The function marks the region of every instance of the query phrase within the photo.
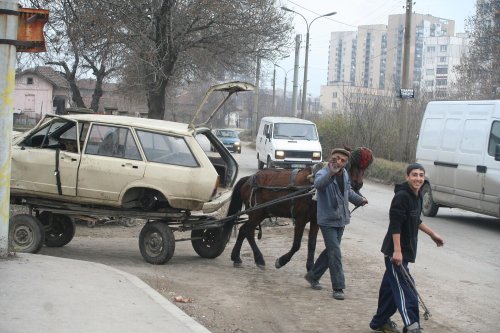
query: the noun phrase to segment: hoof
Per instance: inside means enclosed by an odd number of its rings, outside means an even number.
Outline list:
[[[262,270],[265,270],[265,264],[256,264],[256,266]]]
[[[276,259],[275,264],[275,268],[279,269],[280,267],[281,269],[282,265],[280,265],[279,259],[280,258]]]
[[[242,263],[240,262],[233,262],[233,267],[238,268],[242,268]]]

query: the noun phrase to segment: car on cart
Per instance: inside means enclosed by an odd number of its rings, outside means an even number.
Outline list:
[[[214,129],[213,132],[216,136],[224,145],[229,151],[241,154],[241,142],[238,131],[231,129]]]
[[[234,158],[206,125],[210,121],[222,104],[212,112],[206,122],[196,125],[195,121],[212,92],[221,92],[227,98],[234,93],[253,89],[253,85],[243,82],[230,82],[211,87],[189,124],[168,121],[121,116],[93,114],[65,115],[47,115],[31,130],[15,137],[12,144],[11,191],[11,202],[19,204],[27,203],[36,209],[36,217],[29,214],[13,217],[21,222],[11,226],[10,234],[11,244],[20,251],[36,252],[44,243],[48,246],[63,246],[73,238],[75,227],[69,215],[74,211],[83,212],[125,216],[135,215],[150,217],[159,223],[147,223],[141,234],[141,251],[146,260],[153,263],[164,263],[172,253],[160,253],[170,246],[163,243],[165,237],[174,240],[168,225],[171,219],[178,221],[190,216],[192,211],[201,211],[206,214],[216,211],[230,199],[232,187],[238,175],[238,165]],[[186,229],[197,229],[192,217]],[[161,239],[155,239],[159,233]]]

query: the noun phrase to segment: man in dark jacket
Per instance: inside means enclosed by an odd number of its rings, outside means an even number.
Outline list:
[[[414,279],[409,275],[408,262],[414,263],[417,251],[418,230],[421,230],[431,237],[437,246],[443,246],[444,242],[442,238],[429,227],[421,221],[422,199],[420,191],[425,179],[425,171],[422,165],[414,163],[408,166],[406,172],[406,182],[395,186],[395,194],[392,201],[389,214],[390,221],[387,233],[384,239],[381,251],[384,253],[386,270],[380,287],[377,312],[370,323],[370,328],[376,331],[385,332],[399,332],[390,318],[398,309],[402,317],[404,325],[403,333],[420,333],[418,298],[407,278]]]
[[[317,209],[317,222],[322,233],[326,248],[319,256],[313,267],[304,277],[310,284],[312,288],[318,290],[322,288],[318,281],[327,269],[329,269],[333,291],[333,298],[340,300],[345,298],[343,290],[345,287],[345,280],[342,265],[340,244],[345,226],[350,223],[349,201],[357,206],[367,204],[367,199],[355,193],[351,187],[349,177],[347,172],[344,168],[350,156],[349,151],[341,148],[336,148],[332,150],[329,164],[315,174],[314,185],[316,189]]]

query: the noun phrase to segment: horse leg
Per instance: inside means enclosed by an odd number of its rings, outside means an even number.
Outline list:
[[[315,220],[310,222],[310,226],[308,240],[308,249],[306,263],[306,269],[308,273],[312,268],[314,264],[314,259],[316,246],[317,236],[319,228],[319,227]]]
[[[261,269],[265,269],[265,261],[263,255],[260,250],[256,243],[255,238],[255,229],[251,229],[253,230],[248,234],[247,239],[252,250],[254,255],[255,264]]]
[[[304,230],[307,223],[307,221],[301,219],[297,219],[295,224],[294,231],[294,238],[292,246],[290,251],[278,258],[275,262],[275,267],[278,269],[286,265],[290,261],[293,256],[300,248]]]
[[[231,259],[233,262],[233,266],[238,268],[242,266],[242,261],[240,255],[242,244],[246,236],[245,235],[245,231],[244,227],[247,222],[246,222],[240,229],[238,233],[237,239],[231,253]]]

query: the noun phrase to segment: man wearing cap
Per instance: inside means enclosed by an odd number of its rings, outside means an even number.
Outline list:
[[[415,261],[417,250],[418,231],[420,230],[427,234],[439,246],[443,246],[444,240],[420,219],[422,208],[422,197],[420,192],[425,180],[425,169],[419,163],[414,163],[407,166],[406,173],[406,182],[395,185],[394,195],[389,212],[389,223],[388,230],[384,239],[381,250],[385,257],[385,264],[386,270],[380,287],[377,313],[376,313],[368,326],[375,331],[388,333],[399,332],[390,317],[399,310],[404,324],[403,333],[420,333],[418,300],[414,286],[414,282],[408,270],[408,263]]]
[[[310,284],[312,289],[318,290],[322,289],[319,280],[328,267],[330,272],[333,294],[333,298],[340,300],[344,299],[345,280],[342,265],[340,245],[345,226],[350,223],[349,201],[357,206],[363,205],[367,204],[367,199],[357,194],[352,190],[348,174],[344,167],[347,163],[350,156],[350,152],[341,148],[334,148],[331,153],[331,157],[328,165],[316,173],[314,180],[314,186],[316,189],[317,211],[317,222],[321,230],[326,247],[319,256],[312,268],[304,277]]]

